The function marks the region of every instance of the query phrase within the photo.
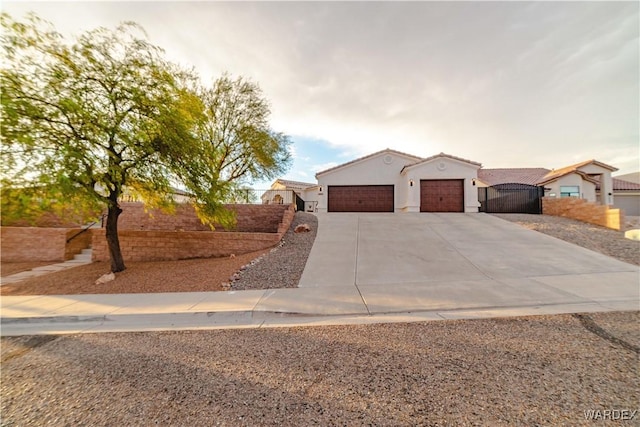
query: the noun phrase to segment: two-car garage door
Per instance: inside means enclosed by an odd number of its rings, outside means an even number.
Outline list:
[[[353,186],[328,186],[328,212],[394,212],[394,185],[357,185]]]
[[[354,185],[350,186],[328,186],[328,212],[394,212],[394,185]],[[445,180],[420,180],[420,212],[464,212],[464,179],[449,179]]]

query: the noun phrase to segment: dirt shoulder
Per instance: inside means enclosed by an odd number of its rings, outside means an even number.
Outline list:
[[[637,349],[640,345],[639,312],[525,317],[504,319],[443,321],[422,323],[268,329],[72,335],[57,337],[2,338],[1,409],[4,425],[79,425],[306,426],[310,425],[389,426],[500,426],[603,425],[604,420],[588,419],[604,411],[637,411],[640,400],[640,375]],[[638,425],[639,413],[631,419],[613,425]],[[615,334],[629,345],[611,339],[606,334]]]

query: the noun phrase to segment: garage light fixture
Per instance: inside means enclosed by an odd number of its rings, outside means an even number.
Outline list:
[[[474,177],[472,180],[472,185],[475,186],[476,186],[476,180]]]
[[[415,184],[414,183],[413,179],[411,179],[409,180],[409,184],[411,187]]]

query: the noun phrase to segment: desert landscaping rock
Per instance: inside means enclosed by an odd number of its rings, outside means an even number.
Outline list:
[[[239,273],[239,278],[233,281],[232,290],[266,289],[277,288],[290,288],[297,287],[315,239],[317,233],[318,221],[316,216],[309,213],[297,212],[289,229],[278,246],[250,264]],[[305,225],[309,228],[309,232],[295,232],[301,225]]]
[[[640,399],[640,374],[637,354],[589,331],[572,315],[483,320],[447,321],[426,323],[242,330],[71,335],[43,341],[26,337],[2,339],[2,424],[7,426],[74,425],[111,426],[115,425],[268,426],[346,425],[351,426],[571,425],[576,426],[604,425],[585,418],[585,410],[637,410]],[[639,312],[587,314],[602,328],[636,346],[640,345]],[[615,425],[638,425],[638,414],[634,420]]]

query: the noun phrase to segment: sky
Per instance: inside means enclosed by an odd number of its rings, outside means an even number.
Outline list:
[[[272,129],[291,136],[293,165],[283,178],[314,183],[316,172],[386,148],[426,157],[442,152],[481,163],[486,168],[523,167],[558,168],[593,158],[619,168],[615,175],[640,171],[639,2],[249,2],[3,2],[2,10],[20,20],[28,10],[53,23],[57,30],[69,36],[101,26],[113,28],[122,21],[134,21],[143,26],[151,42],[163,48],[168,58],[196,71],[206,84],[221,75],[244,76],[259,84],[270,103]]]

